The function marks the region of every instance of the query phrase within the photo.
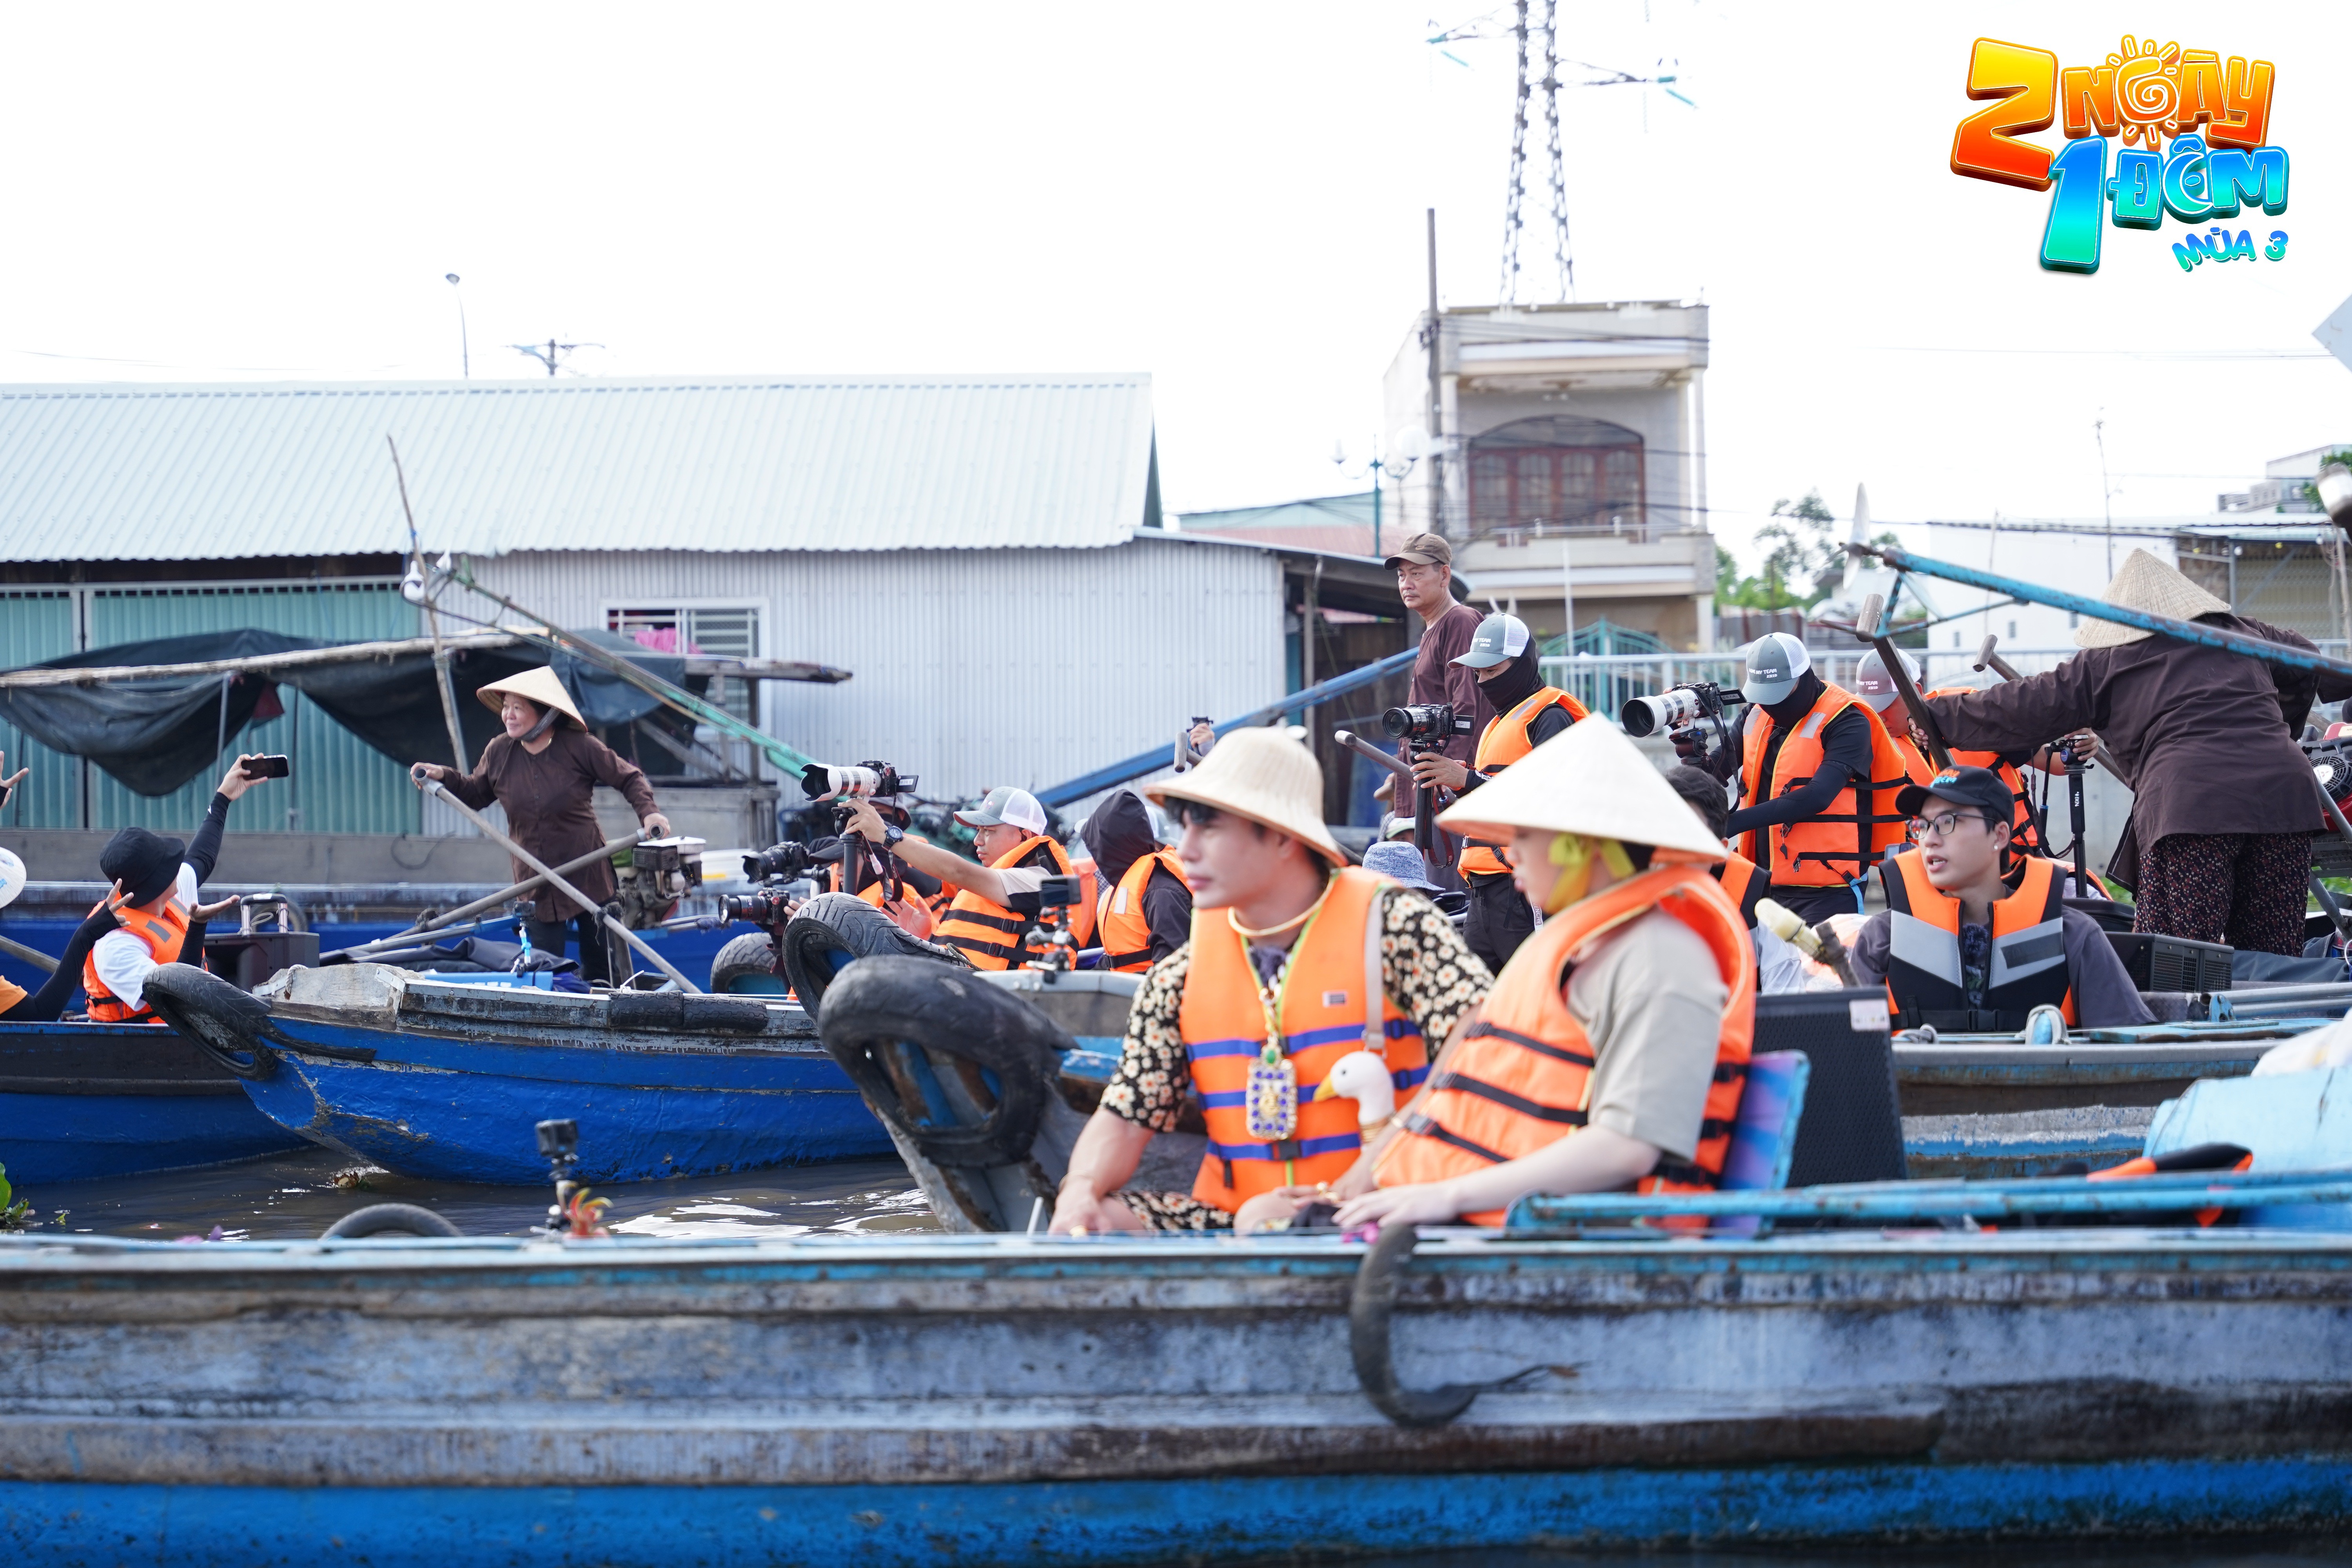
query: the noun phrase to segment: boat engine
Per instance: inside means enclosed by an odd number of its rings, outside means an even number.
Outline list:
[[[2304,742],[2303,748],[2324,790],[2348,815],[2352,815],[2352,736],[2332,739]]]
[[[679,901],[702,887],[702,858],[706,844],[702,838],[672,837],[641,841],[625,858],[615,857],[618,915],[628,928],[639,931],[655,929],[675,913]]]

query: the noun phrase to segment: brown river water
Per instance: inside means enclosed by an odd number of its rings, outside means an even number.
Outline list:
[[[48,1228],[61,1206],[67,1231],[163,1239],[220,1235],[221,1239],[289,1239],[317,1237],[338,1218],[368,1204],[404,1201],[436,1210],[469,1236],[516,1235],[543,1223],[553,1193],[551,1185],[506,1187],[415,1180],[357,1165],[347,1156],[319,1150],[226,1166],[19,1189]],[[924,1201],[896,1158],[877,1158],[709,1177],[681,1178],[593,1189],[613,1201],[605,1221],[623,1234],[662,1237],[920,1231],[938,1228]]]

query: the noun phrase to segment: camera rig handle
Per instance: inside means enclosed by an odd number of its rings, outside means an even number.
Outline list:
[[[1939,771],[1956,766],[1935,720],[1910,677],[1900,654],[1881,626],[1885,602],[1881,595],[1872,594],[1865,598],[1856,618],[1855,630],[1872,643],[1911,719],[1916,723],[1927,739],[1930,759]]]

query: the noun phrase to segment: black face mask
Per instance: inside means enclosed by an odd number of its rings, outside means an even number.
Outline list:
[[[1814,671],[1808,669],[1799,678],[1790,695],[1777,703],[1765,705],[1764,710],[1780,727],[1801,721],[1819,700],[1824,689],[1824,683]]]
[[[1481,682],[1483,694],[1498,715],[1508,711],[1540,689],[1543,684],[1534,645],[1530,645],[1490,679]]]

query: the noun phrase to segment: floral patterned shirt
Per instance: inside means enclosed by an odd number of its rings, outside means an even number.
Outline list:
[[[1447,917],[1425,898],[1406,889],[1391,887],[1381,903],[1383,990],[1399,1009],[1418,1026],[1433,1059],[1465,1013],[1486,995],[1493,978]],[[1178,1019],[1192,956],[1189,942],[1152,966],[1130,1006],[1121,1059],[1100,1100],[1101,1109],[1160,1133],[1174,1130],[1191,1088],[1189,1060]],[[1233,1215],[1182,1194],[1121,1194],[1152,1229],[1207,1229],[1231,1226]]]

